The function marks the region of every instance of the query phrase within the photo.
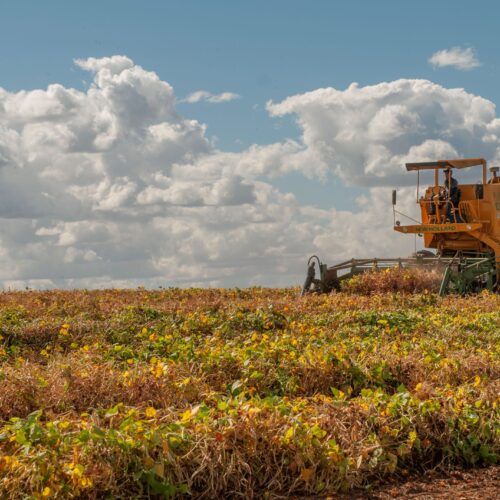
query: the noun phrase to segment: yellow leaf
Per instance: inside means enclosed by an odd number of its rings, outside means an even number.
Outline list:
[[[477,375],[478,376],[475,376],[474,382],[474,386],[476,387],[480,385],[481,381],[481,377]]]
[[[147,407],[145,411],[145,413],[146,417],[150,418],[154,418],[156,415],[156,411],[154,407]]]
[[[162,463],[156,463],[153,468],[154,471],[158,476],[163,478],[164,476],[164,464]]]
[[[92,481],[90,478],[86,477],[81,477],[79,481],[79,485],[84,488],[88,488],[92,486]]]
[[[307,468],[302,470],[300,475],[301,479],[307,482],[311,480],[312,477],[314,472],[313,469],[309,468]]]
[[[84,467],[80,464],[74,464],[74,466],[72,472],[73,476],[75,476],[81,478],[83,477],[84,469]]]
[[[154,367],[150,370],[153,375],[157,378],[161,377],[164,373],[163,367],[161,363],[158,362]]]
[[[413,445],[417,438],[417,433],[414,431],[410,431],[408,441],[410,445]]]

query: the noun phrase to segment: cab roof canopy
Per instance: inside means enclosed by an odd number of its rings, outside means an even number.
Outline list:
[[[410,163],[406,163],[406,167],[407,171],[424,170],[442,169],[449,168],[459,168],[457,169],[465,168],[482,165],[482,166],[486,166],[486,161],[482,158],[470,158],[468,159],[463,159],[441,160],[428,162]]]

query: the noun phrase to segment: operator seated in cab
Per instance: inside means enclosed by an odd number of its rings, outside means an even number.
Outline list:
[[[452,175],[452,171],[449,167],[444,170],[445,176],[445,180],[444,184],[445,188],[446,204],[446,219],[450,222],[455,222],[455,218],[452,209],[454,208],[458,209],[460,198],[461,192],[458,186],[458,182]],[[456,212],[456,222],[462,222],[462,221],[458,212]]]

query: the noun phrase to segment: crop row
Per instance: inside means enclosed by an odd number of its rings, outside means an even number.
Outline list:
[[[496,462],[499,451],[499,297],[485,293],[475,298],[439,298],[429,292],[416,295],[379,294],[368,297],[344,294],[298,299],[295,290],[250,289],[246,290],[192,290],[73,292],[16,292],[0,294],[0,494],[4,497],[37,497],[108,496],[189,495],[205,497],[240,495],[247,497],[299,494],[330,494],[357,486],[368,486],[374,479],[442,465],[482,465]]]

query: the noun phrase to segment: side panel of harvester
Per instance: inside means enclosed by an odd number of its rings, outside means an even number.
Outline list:
[[[480,211],[479,215],[483,225],[481,231],[476,231],[472,233],[474,237],[479,239],[495,253],[497,270],[497,274],[500,281],[500,182],[492,183],[486,185],[484,191],[484,199],[480,205]]]

